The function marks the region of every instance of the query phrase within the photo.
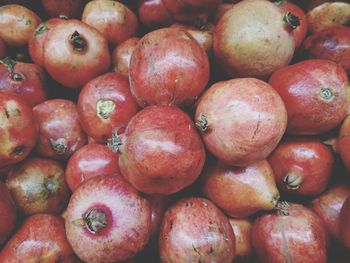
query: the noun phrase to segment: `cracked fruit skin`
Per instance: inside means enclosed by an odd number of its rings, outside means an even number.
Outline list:
[[[235,236],[233,230],[229,221],[225,214],[216,206],[210,201],[204,198],[196,198],[192,197],[182,199],[177,202],[168,209],[164,215],[159,238],[159,252],[162,263],[170,263],[174,262],[179,263],[216,262],[225,263],[232,263],[235,256]]]
[[[214,156],[224,163],[234,166],[246,166],[258,161],[265,159],[277,145],[281,139],[285,131],[287,123],[287,114],[286,109],[282,100],[278,94],[270,85],[263,81],[253,78],[241,78],[218,82],[211,86],[203,95],[198,102],[195,115],[195,119],[196,125],[202,130],[202,137],[206,147]]]
[[[2,181],[0,181],[0,215],[1,213],[0,222],[0,249],[2,246],[10,236],[15,228],[17,219],[17,212],[14,200],[13,199],[10,192]]]
[[[275,211],[269,214],[263,215],[259,217],[254,221],[252,231],[252,241],[255,252],[256,252],[260,262],[265,263],[284,263],[288,262],[299,263],[327,263],[328,234],[321,219],[312,211],[308,208],[299,204],[289,203],[288,216],[279,211]]]
[[[349,81],[345,70],[339,65],[331,61],[314,59],[303,61],[280,69],[274,72],[269,80],[269,84],[277,91],[283,100],[286,106],[288,114],[288,118],[287,133],[295,135],[318,135],[330,131],[341,123],[348,113],[350,104],[349,95]]]
[[[19,162],[26,158],[33,148],[37,140],[38,130],[34,120],[33,113],[28,103],[16,94],[0,92],[0,169]]]
[[[65,222],[67,238],[73,249],[80,259],[86,262],[95,263],[103,262],[108,263],[130,259],[144,248],[149,240],[151,228],[151,210],[149,202],[120,175],[102,175],[90,179],[84,182],[73,194],[68,205]]]

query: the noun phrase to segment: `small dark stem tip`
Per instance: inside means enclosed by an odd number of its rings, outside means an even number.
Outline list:
[[[74,31],[70,38],[71,42],[72,43],[75,50],[82,51],[84,50],[86,46],[86,42],[84,38],[80,35],[78,31]]]

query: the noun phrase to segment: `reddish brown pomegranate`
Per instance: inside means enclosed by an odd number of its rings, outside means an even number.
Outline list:
[[[49,31],[44,44],[44,64],[46,69],[53,79],[66,87],[73,88],[80,88],[90,80],[107,71],[110,65],[110,56],[107,41],[99,31],[92,27],[78,20],[67,20],[56,25]]]
[[[172,205],[166,212],[163,218],[159,240],[159,250],[161,261],[165,263],[171,262],[182,263],[213,262],[232,263],[235,256],[235,237],[228,219],[213,203],[206,199],[202,198],[185,198]]]
[[[172,194],[179,191],[193,183],[198,177],[203,167],[205,159],[205,152],[204,147],[193,123],[189,116],[177,107],[173,106],[149,106],[142,110],[133,117],[127,125],[125,133],[121,135],[115,134],[109,142],[111,148],[120,152],[119,163],[120,169],[125,178],[137,189],[142,192],[149,194]]]
[[[319,196],[312,200],[310,207],[323,221],[328,231],[332,238],[338,241],[342,240],[341,239],[340,224],[340,211],[346,199],[350,194],[350,185],[336,185],[338,186],[333,186],[325,192]]]
[[[324,144],[316,139],[301,138],[287,140],[278,145],[269,157],[269,161],[273,170],[278,188],[282,192],[292,193],[298,195],[317,195],[322,193],[327,187],[331,177],[334,160],[331,150]]]
[[[203,179],[202,190],[206,197],[213,202],[219,207],[223,209],[229,216],[242,218],[249,216],[259,211],[266,210],[271,210],[275,208],[280,196],[279,192],[276,186],[272,169],[267,161],[263,160],[243,168],[237,168],[224,165],[218,162],[211,167],[205,167],[203,174]]]
[[[46,100],[47,96],[45,86],[46,78],[44,70],[39,66],[35,64],[29,63],[18,62],[13,60],[8,57],[0,61],[0,91],[8,92],[17,94],[25,100],[32,107]]]
[[[47,214],[38,214],[32,216],[25,220],[21,226],[11,238],[4,248],[0,252],[0,262],[6,263],[25,262],[51,262],[74,263],[78,261],[69,243],[67,242],[63,220],[59,217]]]
[[[331,130],[341,123],[348,113],[350,102],[347,96],[349,89],[349,81],[346,73],[342,67],[333,62],[325,60],[304,60],[304,61],[282,68],[274,72],[269,81],[271,85],[280,95],[286,106],[288,114],[288,121],[287,132],[290,134],[307,135],[320,134]]]
[[[149,204],[147,200],[139,195],[137,191],[120,176],[109,175],[92,178],[83,183],[73,194],[68,205],[65,223],[67,238],[73,249],[79,257],[84,261],[93,263],[122,261],[130,258],[143,249],[147,243],[150,234],[151,212]]]
[[[52,17],[57,17],[76,18],[80,18],[84,6],[87,1],[85,0],[62,0],[58,1],[54,0],[41,0],[42,5],[46,12]]]
[[[38,105],[33,108],[34,117],[39,128],[39,137],[36,149],[41,156],[62,160],[67,159],[77,150],[87,143],[87,137],[81,128],[76,104],[71,101],[62,99],[51,99],[53,100],[48,100]]]
[[[246,166],[255,162],[266,158],[277,145],[284,133],[287,122],[287,116],[285,107],[283,102],[277,93],[273,90],[271,86],[261,80],[250,78],[242,78],[219,82],[210,87],[203,95],[197,105],[195,117],[196,124],[202,132],[202,137],[208,150],[224,163],[235,166]]]
[[[0,10],[0,38],[2,38],[8,46],[23,46],[27,44],[33,33],[36,27],[40,24],[41,20],[38,15],[28,8],[21,5],[15,4],[9,4],[1,7]]]
[[[130,85],[131,91],[139,105],[143,107],[150,105],[175,105],[179,106],[190,105],[194,102],[203,91],[209,79],[209,64],[207,54],[188,32],[174,28],[163,28],[151,32],[145,35],[140,41],[133,52],[130,63]]]
[[[115,72],[111,73],[107,73],[93,79],[84,86],[79,95],[78,104],[78,111],[81,125],[86,133],[98,142],[106,142],[106,140],[112,136],[113,131],[126,126],[131,118],[135,115],[138,110],[138,106],[133,98],[129,88],[129,83],[127,78],[119,73]]]
[[[345,26],[334,26],[313,34],[308,37],[304,42],[302,47],[303,51],[303,56],[310,58],[319,59],[324,59],[333,61],[341,65],[347,72],[350,77],[350,28]]]
[[[20,162],[28,156],[36,143],[38,132],[33,116],[32,110],[26,101],[25,101],[16,94],[0,92],[0,168],[2,168]]]
[[[134,37],[125,41],[116,47],[113,51],[111,57],[113,70],[120,73],[126,77],[130,76],[129,75],[129,69],[130,61],[132,54],[140,39],[141,38]]]
[[[170,25],[173,21],[173,19],[164,5],[162,0],[138,0],[138,13],[140,21],[148,27],[151,28],[159,28],[164,27]]]
[[[230,223],[233,229],[235,236],[236,243],[235,248],[236,251],[235,262],[250,262],[249,259],[251,259],[253,254],[253,250],[252,246],[251,237],[252,221],[248,219],[239,219],[229,218]]]
[[[75,152],[72,156],[68,161],[66,168],[66,173],[65,175],[66,181],[71,191],[73,192],[77,189],[80,184],[86,180],[99,175],[110,174],[120,174],[118,161],[119,159],[119,154],[110,150],[106,145],[92,143],[84,146]]]
[[[5,243],[12,233],[16,225],[17,215],[16,207],[14,202],[9,191],[6,186],[1,180],[0,183],[0,215],[1,213],[0,222],[0,249],[4,243]]]
[[[46,213],[59,214],[66,205],[67,205],[69,197],[69,191],[65,179],[65,174],[64,167],[56,161],[40,158],[27,158],[26,160],[13,168],[8,175],[6,182],[6,184],[12,195],[18,208],[19,212],[26,216],[41,213]]]
[[[85,23],[95,28],[101,32],[107,40],[110,45],[115,46],[120,44],[137,33],[138,25],[138,21],[136,15],[128,7],[121,3],[117,1],[103,0],[92,0],[87,3],[84,8],[81,20]]]
[[[349,251],[350,249],[350,194],[345,201],[341,209],[340,214],[340,234],[343,242],[345,246]]]
[[[252,233],[252,240],[254,249],[261,263],[270,262],[316,263],[327,263],[327,248],[328,238],[327,233],[322,221],[314,212],[302,205],[292,203],[286,204],[282,211],[277,211],[270,214],[263,215],[256,219],[253,224]]]
[[[234,77],[244,76],[249,77],[266,78],[279,68],[288,65],[292,59],[296,44],[293,33],[293,29],[297,28],[300,22],[296,16],[289,12],[284,11],[273,3],[269,1],[253,0],[239,2],[226,12],[217,24],[214,33],[214,53],[219,65],[228,77]],[[259,12],[252,12],[252,10],[259,10]]]

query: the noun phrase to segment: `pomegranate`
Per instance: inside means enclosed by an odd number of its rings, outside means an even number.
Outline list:
[[[138,0],[138,12],[140,21],[148,27],[151,28],[159,28],[164,27],[170,25],[173,21],[173,19],[164,5],[162,0]]]
[[[271,210],[275,208],[280,196],[279,192],[276,186],[272,169],[267,161],[263,160],[243,168],[240,168],[224,165],[219,162],[212,166],[204,169],[203,176],[202,190],[205,196],[232,217],[236,217],[241,218],[249,216],[259,211],[266,210]]]
[[[17,219],[17,212],[15,204],[13,200],[9,191],[4,183],[0,181],[0,215],[1,213],[0,222],[0,249],[4,243],[5,243],[12,233],[15,227]]]
[[[106,73],[90,81],[84,86],[79,95],[78,102],[78,111],[81,125],[86,133],[98,142],[106,142],[107,139],[111,137],[114,130],[127,125],[130,119],[135,115],[138,110],[138,106],[134,100],[130,91],[128,79],[119,73],[114,72],[112,73]]]
[[[233,229],[235,236],[236,243],[235,246],[236,254],[235,258],[235,262],[249,262],[249,259],[251,259],[253,254],[253,250],[251,241],[251,237],[252,221],[248,219],[239,219],[229,218],[229,221]]]
[[[119,154],[110,150],[106,145],[92,143],[84,146],[75,152],[72,156],[68,161],[65,174],[67,183],[71,191],[74,192],[78,187],[83,182],[88,179],[99,175],[108,174],[119,174],[119,166],[118,162],[119,158]]]
[[[274,72],[269,81],[271,85],[280,95],[286,106],[288,114],[288,122],[287,131],[289,134],[308,135],[313,135],[327,132],[334,128],[341,123],[348,113],[349,105],[350,107],[348,96],[350,86],[346,73],[342,67],[333,62],[325,60],[304,60],[304,61],[282,68]]]
[[[172,28],[163,28],[151,32],[147,34],[140,40],[133,53],[130,62],[130,88],[137,102],[141,107],[145,107],[149,105],[173,105],[180,106],[191,105],[203,91],[209,79],[209,63],[208,58],[205,52],[189,33],[180,29]]]
[[[54,0],[41,0],[42,5],[46,12],[52,17],[64,17],[72,19],[73,18],[80,18],[84,6],[87,1],[85,0],[62,0],[58,1]]]
[[[254,249],[261,263],[270,262],[317,263],[327,263],[327,252],[328,238],[327,233],[322,221],[314,212],[302,205],[293,203],[284,203],[284,209],[258,217],[253,223],[252,232],[252,241]]]
[[[111,149],[120,151],[119,162],[119,166],[122,174],[135,188],[142,192],[149,194],[160,194],[167,195],[177,192],[193,183],[198,177],[203,167],[205,159],[205,152],[204,147],[193,123],[189,116],[177,107],[173,106],[149,106],[142,110],[133,117],[128,124],[124,133],[120,135],[116,133],[109,141]]]
[[[182,263],[212,262],[229,263],[233,262],[235,255],[235,236],[228,219],[212,202],[203,198],[186,198],[178,201],[167,210],[163,218],[159,240],[159,250],[161,261],[165,263],[171,262]]]
[[[221,161],[227,164],[235,166],[246,166],[255,162],[266,158],[277,145],[283,135],[286,128],[287,120],[287,113],[283,102],[280,97],[271,86],[260,80],[252,78],[241,78],[216,83],[207,90],[200,99],[196,109],[195,118],[196,124],[202,132],[202,137],[208,150]]]
[[[345,246],[349,251],[350,249],[350,194],[345,201],[341,209],[340,214],[340,234],[343,242]]]
[[[94,177],[84,182],[73,194],[68,205],[65,223],[67,238],[73,249],[79,257],[84,261],[93,263],[102,262],[114,262],[129,259],[144,248],[149,238],[150,233],[151,213],[150,205],[146,199],[140,196],[138,192],[120,176],[109,175]]]
[[[327,187],[331,177],[334,160],[331,150],[324,144],[316,139],[302,138],[285,140],[280,144],[277,147],[268,158],[274,173],[278,188],[281,192],[288,193],[292,193],[298,195],[317,195],[322,193]]]

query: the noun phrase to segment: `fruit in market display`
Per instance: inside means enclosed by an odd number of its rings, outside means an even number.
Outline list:
[[[238,166],[246,166],[258,161],[265,159],[277,145],[281,139],[285,131],[287,122],[287,113],[283,101],[276,91],[266,82],[252,78],[239,78],[226,81],[222,81],[214,84],[203,94],[196,106],[195,123],[202,133],[203,140],[208,151],[210,152],[221,161],[229,165]]]
[[[159,250],[161,262],[166,263],[174,262],[181,263],[214,262],[231,263],[235,256],[235,235],[228,219],[212,202],[204,198],[186,198],[180,200],[170,207],[165,213],[163,218],[159,240]]]
[[[0,222],[0,249],[10,236],[15,228],[17,219],[17,210],[13,199],[9,191],[4,183],[0,181],[0,215],[1,213]]]
[[[170,25],[174,20],[169,13],[169,12],[163,3],[163,0],[138,0],[138,12],[140,21],[145,25],[150,28],[158,28]]]
[[[269,163],[271,164],[278,188],[281,192],[292,193],[298,195],[318,195],[325,191],[327,187],[331,177],[334,160],[331,150],[323,143],[316,139],[312,139],[301,137],[300,138],[290,139],[281,142],[271,154],[268,158]]]
[[[86,181],[74,192],[68,205],[65,223],[67,238],[73,249],[79,258],[87,262],[112,262],[125,260],[131,258],[143,249],[147,243],[150,235],[151,213],[151,209],[148,201],[143,197],[121,176],[109,175],[92,178]]]

